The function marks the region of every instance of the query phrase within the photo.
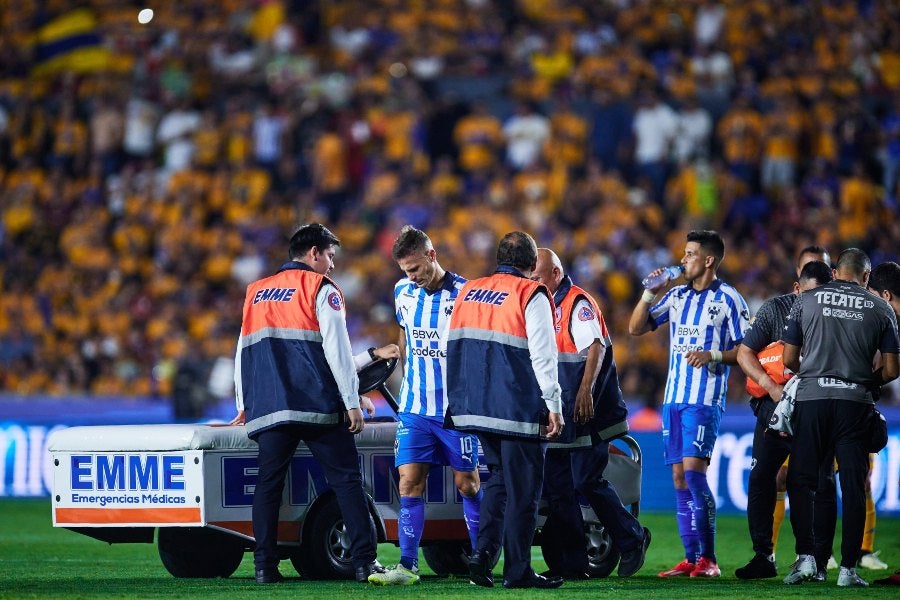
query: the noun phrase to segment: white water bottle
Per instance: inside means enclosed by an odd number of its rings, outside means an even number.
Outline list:
[[[664,284],[681,276],[684,271],[684,267],[680,264],[666,267],[658,274],[654,276],[648,276],[643,279],[641,283],[645,289],[649,289],[656,288]]]

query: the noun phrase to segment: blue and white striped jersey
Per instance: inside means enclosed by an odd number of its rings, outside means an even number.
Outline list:
[[[725,351],[732,349],[743,339],[744,332],[749,328],[749,310],[745,301],[735,288],[717,279],[707,289],[698,292],[689,285],[683,285],[672,288],[650,311],[650,318],[654,329],[666,322],[670,323],[670,344],[669,367],[664,404],[677,403],[698,404],[725,407],[727,383],[730,367],[721,363],[710,363],[704,367],[698,368],[689,365],[684,356],[687,352],[716,350]]]
[[[457,274],[447,271],[441,287],[433,293],[418,287],[407,278],[401,279],[395,286],[394,292],[396,317],[406,336],[406,363],[398,400],[400,412],[443,418],[446,408],[445,388],[446,380],[446,354],[440,343],[442,333],[446,330],[456,297],[466,280]]]

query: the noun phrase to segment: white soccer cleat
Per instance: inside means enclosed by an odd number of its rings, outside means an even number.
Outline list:
[[[836,561],[833,555],[831,555],[828,560],[826,567],[829,570],[833,570],[838,569],[839,565]]]
[[[858,575],[854,569],[849,569],[842,566],[839,573],[837,584],[840,587],[868,587],[869,584]]]
[[[373,584],[386,586],[389,585],[410,585],[417,584],[420,579],[417,570],[411,570],[398,563],[395,567],[387,569],[384,573],[374,573],[368,576],[368,582]]]
[[[815,558],[811,555],[800,555],[798,559],[793,566],[790,572],[783,580],[784,584],[792,585],[801,583],[814,577],[817,571]]]
[[[858,562],[858,566],[869,569],[878,570],[887,569],[888,565],[879,558],[880,551],[875,551],[877,552],[866,553],[862,555]]]

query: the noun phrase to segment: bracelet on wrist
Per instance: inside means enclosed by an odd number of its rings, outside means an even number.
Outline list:
[[[376,348],[375,347],[371,347],[367,350],[370,357],[370,358],[373,362],[377,360],[375,353]]]
[[[718,350],[710,350],[710,362],[721,363],[722,361],[722,352]]]
[[[656,294],[650,291],[645,289],[642,294],[641,301],[648,304],[653,304],[656,298]]]

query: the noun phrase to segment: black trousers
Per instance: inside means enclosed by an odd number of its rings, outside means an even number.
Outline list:
[[[613,542],[621,552],[629,552],[639,547],[643,542],[643,529],[640,523],[622,503],[613,485],[603,477],[609,461],[609,443],[598,440],[593,446],[567,449],[548,449],[545,466],[544,497],[553,520],[554,535],[566,542],[566,549],[561,556],[571,557],[573,570],[583,570],[587,567],[583,534],[583,522],[578,494],[587,499],[599,521],[605,526]]]
[[[791,501],[791,521],[796,540],[796,553],[801,554],[813,554],[815,548],[814,503],[817,499],[818,467],[833,454],[839,465],[843,507],[842,518],[841,566],[854,568],[860,553],[865,521],[865,484],[868,468],[868,455],[865,442],[869,417],[873,407],[869,404],[838,399],[820,399],[796,402],[793,451],[788,472],[788,490]]]
[[[569,449],[555,448],[548,448],[546,452],[542,496],[547,504],[547,515],[542,542],[553,547],[562,564],[566,565],[567,570],[582,572],[588,569],[588,559],[584,539],[584,526],[580,501],[575,491],[572,473],[572,467]]]
[[[627,552],[637,548],[643,544],[643,528],[636,518],[623,505],[614,486],[602,476],[609,461],[609,444],[598,440],[590,447],[571,450],[571,459],[573,479],[576,490],[586,498],[597,516],[607,529],[612,539],[621,552]]]
[[[541,495],[546,444],[535,440],[511,438],[490,433],[478,433],[490,477],[484,484],[484,495],[481,502],[479,529],[476,551],[496,558],[502,544],[504,555],[504,581],[517,581],[532,574],[531,551],[536,523],[538,503]]]
[[[376,558],[376,541],[361,476],[354,436],[343,424],[331,427],[321,427],[290,424],[273,427],[261,432],[254,437],[259,446],[258,479],[254,495],[252,511],[253,530],[256,541],[254,560],[257,569],[268,568],[278,565],[280,558],[277,546],[277,534],[279,515],[286,475],[292,458],[300,441],[304,441],[321,467],[330,486],[335,492],[346,527],[349,540],[349,551],[355,567],[367,564]]]
[[[748,485],[748,498],[747,515],[750,534],[754,552],[766,556],[773,552],[773,513],[776,502],[777,490],[776,477],[781,466],[791,453],[792,442],[773,432],[767,432],[768,422],[776,403],[766,397],[760,400],[754,433],[751,466]],[[814,519],[815,543],[816,549],[814,553],[818,561],[823,559],[827,561],[831,554],[836,521],[836,494],[833,461],[829,456],[821,462],[815,496]]]

